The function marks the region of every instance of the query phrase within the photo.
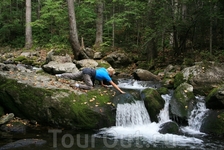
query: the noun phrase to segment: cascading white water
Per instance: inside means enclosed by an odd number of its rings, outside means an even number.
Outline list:
[[[164,108],[161,110],[159,115],[158,116],[159,123],[163,123],[169,121],[170,121],[169,114],[169,102],[171,98],[171,96],[167,94],[166,95],[162,95],[163,100],[164,98],[165,103]]]
[[[150,118],[146,109],[143,101],[136,101],[135,103],[131,103],[119,104],[117,105],[116,118],[116,126],[126,126],[143,125],[151,123]]]
[[[169,101],[171,97],[170,95],[162,95],[163,99],[165,100],[165,104],[164,108],[160,112],[159,117],[159,123],[153,122],[150,121],[150,117],[146,109],[143,101],[135,101],[135,103],[131,103],[119,104],[117,105],[116,116],[116,125],[108,128],[102,128],[97,134],[93,135],[100,138],[113,140],[115,141],[119,139],[122,143],[123,140],[133,141],[136,140],[137,146],[140,141],[144,142],[140,146],[144,146],[144,143],[146,147],[150,147],[150,145],[160,145],[161,143],[166,147],[170,147],[183,146],[194,147],[195,144],[200,144],[204,142],[199,139],[192,137],[188,137],[179,135],[171,134],[163,134],[159,133],[161,123],[171,120],[169,118]],[[139,82],[132,82],[130,83],[122,83],[122,88],[131,89],[137,89],[142,90],[148,87],[142,86],[137,86]],[[128,148],[131,148],[133,143],[129,143]],[[127,147],[125,144],[125,149]]]
[[[196,105],[194,109],[191,112],[191,114],[188,120],[189,127],[197,131],[199,131],[201,126],[202,120],[204,119],[205,115],[208,110],[208,108],[207,110],[204,102],[204,97],[202,96],[195,96],[197,97],[195,98],[199,100]]]
[[[203,120],[206,115],[207,111],[208,113],[208,108],[207,110],[204,102],[204,97],[202,96],[197,96],[195,97],[198,101],[196,105],[192,111],[191,110],[191,114],[188,120],[188,124],[190,125],[184,128],[183,129],[184,132],[187,132],[191,134],[205,134],[200,132],[200,128]]]

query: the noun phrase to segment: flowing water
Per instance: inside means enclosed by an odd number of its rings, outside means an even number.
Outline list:
[[[0,150],[4,149],[3,145],[21,139],[29,139],[34,138],[46,140],[46,143],[42,146],[28,146],[24,148],[17,148],[16,150],[30,149],[55,150],[63,150],[72,149],[79,150],[83,149],[88,150],[99,150],[114,149],[119,150],[130,149],[134,150],[141,149],[145,150],[166,149],[192,149],[201,150],[214,149],[219,150],[224,149],[223,144],[224,140],[207,135],[199,131],[201,123],[208,110],[203,101],[205,97],[197,96],[198,102],[191,114],[188,121],[190,126],[185,127],[181,127],[181,131],[185,134],[181,135],[169,134],[159,134],[160,124],[170,121],[169,114],[169,101],[171,98],[171,94],[161,95],[165,102],[164,108],[160,112],[157,117],[158,117],[159,123],[151,122],[150,117],[146,109],[143,101],[137,100],[133,103],[118,104],[116,114],[116,125],[108,128],[103,128],[97,131],[81,131],[53,129],[49,130],[28,130],[27,133],[21,134],[9,134],[0,137]],[[155,88],[159,85],[154,85],[144,82],[144,83],[131,80],[131,82],[123,81],[119,83],[120,88],[142,90],[148,87]]]

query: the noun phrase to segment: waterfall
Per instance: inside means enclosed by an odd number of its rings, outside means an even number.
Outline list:
[[[164,107],[160,112],[158,116],[159,123],[163,123],[169,121],[170,120],[169,115],[169,102],[171,98],[171,95],[167,94],[166,95],[162,95],[162,99],[163,98],[165,102]]]
[[[139,148],[143,148],[158,147],[168,148],[183,147],[194,148],[194,146],[203,144],[203,140],[193,137],[187,137],[183,135],[167,134],[162,134],[159,132],[161,123],[166,122],[170,120],[169,115],[169,102],[171,98],[172,94],[161,95],[165,102],[164,108],[159,112],[158,117],[159,123],[151,122],[150,117],[144,104],[145,101],[133,99],[135,98],[126,92],[126,95],[122,94],[115,97],[114,99],[117,103],[116,112],[116,126],[112,126],[107,128],[100,129],[98,133],[94,134],[94,137],[102,138],[105,143],[106,138],[111,142],[115,144],[113,144],[117,149],[126,148],[133,149]],[[138,81],[128,80],[124,80],[117,85],[121,88],[140,90],[147,88],[151,88],[155,85],[146,86],[142,83]],[[121,146],[120,147],[116,147],[117,144]]]
[[[151,123],[149,115],[145,107],[144,102],[145,101],[135,101],[135,103],[131,103],[119,104],[117,105],[116,118],[116,126],[130,126],[139,125],[143,125]]]
[[[201,125],[203,118],[204,120],[205,115],[208,110],[208,108],[207,110],[204,102],[204,97],[200,96],[196,96],[196,98],[198,101],[195,107],[192,111],[190,117],[189,116],[188,123],[190,128],[195,130],[198,131],[200,130]]]
[[[194,108],[191,112],[191,113],[188,119],[188,126],[182,128],[182,131],[190,134],[205,134],[200,132],[200,128],[203,120],[206,116],[206,112],[207,113],[209,109],[206,109],[206,107],[204,101],[204,97],[202,96],[196,96],[195,98],[197,99],[197,103]]]

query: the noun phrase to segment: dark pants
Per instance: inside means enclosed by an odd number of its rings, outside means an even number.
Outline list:
[[[79,88],[88,90],[92,88],[93,88],[94,84],[95,76],[95,70],[90,68],[87,68],[83,69],[83,70],[76,73],[64,73],[60,76],[63,78],[71,79],[76,80],[83,80],[85,84],[79,84]]]

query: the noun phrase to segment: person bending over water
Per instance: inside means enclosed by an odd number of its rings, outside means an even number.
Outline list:
[[[83,79],[83,80],[85,84],[77,84],[71,85],[71,86],[83,89],[88,90],[92,89],[94,86],[95,80],[96,80],[100,81],[101,85],[105,87],[107,87],[108,86],[104,84],[103,81],[107,81],[108,82],[121,93],[126,93],[120,89],[112,80],[110,76],[112,76],[115,72],[115,70],[111,67],[107,68],[99,68],[95,70],[96,69],[90,68],[84,68],[83,70],[76,73],[70,73],[56,74],[55,76],[57,77],[71,79],[75,80],[79,79]]]

